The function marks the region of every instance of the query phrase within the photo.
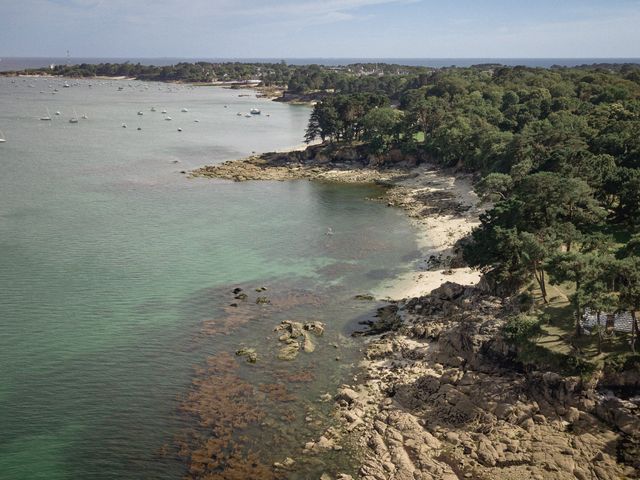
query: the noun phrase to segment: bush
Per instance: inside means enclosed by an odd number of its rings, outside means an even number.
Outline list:
[[[508,320],[503,329],[503,334],[507,340],[517,343],[522,343],[532,341],[541,334],[541,329],[539,321],[536,317],[529,316],[524,314],[520,314]]]
[[[519,294],[516,298],[516,304],[518,309],[521,313],[530,312],[533,308],[535,304],[535,298],[532,293],[526,291]]]
[[[615,372],[621,372],[633,370],[635,369],[640,370],[640,354],[620,353],[612,355],[605,361],[605,370],[609,370]]]
[[[536,370],[557,372],[563,375],[579,375],[585,380],[590,379],[597,369],[596,365],[577,355],[555,352],[530,342],[525,342],[518,351],[517,359],[526,366],[529,366]]]
[[[577,355],[565,355],[565,361],[563,366],[567,371],[580,376],[584,379],[589,379],[597,370],[597,365],[584,359]]]

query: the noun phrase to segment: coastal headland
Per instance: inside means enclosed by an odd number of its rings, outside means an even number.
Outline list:
[[[313,455],[341,444],[358,453],[358,478],[367,480],[406,479],[550,479],[610,480],[636,477],[640,471],[640,413],[636,400],[603,389],[638,389],[640,373],[637,369],[622,377],[609,370],[596,375],[564,374],[546,370],[542,365],[520,361],[517,343],[504,332],[509,318],[519,310],[516,300],[495,295],[478,272],[464,265],[460,245],[478,222],[484,207],[473,191],[471,176],[431,167],[426,159],[402,155],[394,150],[384,155],[366,155],[356,146],[315,145],[305,149],[261,155],[194,170],[191,175],[240,181],[261,180],[307,180],[352,183],[373,183],[387,187],[385,195],[371,200],[386,202],[391,207],[401,207],[420,228],[425,256],[410,272],[374,294],[389,299],[389,304],[378,311],[378,320],[363,331],[361,373],[352,385],[343,385],[335,394],[335,417],[340,427],[334,427],[304,445],[301,455]],[[321,480],[354,478],[340,472],[326,472]]]
[[[355,298],[353,302],[384,301],[370,304],[367,329],[356,332],[354,343],[362,349],[361,371],[339,390],[312,397],[313,405],[334,406],[335,424],[328,428],[310,411],[288,446],[260,461],[254,454],[240,455],[236,437],[248,420],[263,436],[252,443],[269,446],[275,437],[266,427],[265,398],[290,401],[285,387],[293,382],[263,384],[258,403],[246,403],[253,389],[238,376],[238,363],[265,364],[254,346],[238,345],[235,361],[230,354],[211,358],[211,366],[198,373],[183,410],[211,428],[211,433],[181,448],[193,478],[313,478],[304,471],[312,462],[322,480],[358,478],[367,479],[638,479],[640,443],[640,358],[634,348],[634,331],[616,330],[607,312],[637,312],[639,295],[637,165],[638,72],[633,66],[540,70],[489,65],[439,71],[387,70],[391,67],[326,70],[322,86],[317,81],[320,70],[272,66],[264,88],[254,83],[258,95],[292,103],[315,103],[304,138],[331,142],[199,168],[190,175],[238,181],[305,181],[375,184],[385,188],[371,200],[403,209],[418,227],[421,257],[407,273]],[[317,359],[325,341],[311,336],[297,317],[274,326],[279,335],[277,359],[285,369],[318,347]],[[166,72],[121,66],[112,71],[141,79],[213,85],[202,66],[182,66]],[[248,308],[279,308],[276,297],[252,286],[256,299],[235,290],[230,315],[206,326],[213,334],[239,323],[237,314]],[[595,310],[603,324],[584,330],[580,324],[585,307]],[[340,451],[345,458],[356,452],[358,468],[334,460]],[[240,78],[235,64],[216,67],[230,78]],[[337,356],[335,365],[351,368],[352,362]],[[250,84],[223,82],[222,87],[245,88]],[[217,394],[225,382],[230,396]],[[91,74],[112,68],[102,65]],[[467,260],[482,270],[468,268]]]

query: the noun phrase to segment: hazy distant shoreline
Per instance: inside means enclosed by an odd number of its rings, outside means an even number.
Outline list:
[[[378,63],[399,64],[408,66],[443,67],[453,66],[466,67],[479,64],[492,63],[497,63],[507,66],[524,66],[549,68],[555,65],[569,67],[605,63],[640,63],[640,57],[634,58],[602,58],[596,57],[574,58],[361,58],[355,57],[333,58],[197,58],[163,57],[155,58],[119,57],[76,57],[72,58],[60,57],[0,57],[0,71],[7,71],[46,67],[52,64],[56,65],[73,64],[122,63],[127,62],[145,65],[166,66],[182,62],[193,62],[204,61],[211,62],[276,63],[284,60],[287,64],[296,65],[321,64],[327,66],[334,66],[359,63]]]

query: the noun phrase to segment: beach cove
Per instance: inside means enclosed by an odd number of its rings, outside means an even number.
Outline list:
[[[380,286],[373,292],[375,297],[380,299],[399,300],[426,295],[447,281],[466,285],[476,285],[482,274],[463,265],[458,242],[468,236],[479,223],[479,217],[488,205],[482,203],[474,191],[472,176],[445,170],[428,164],[423,164],[417,167],[404,165],[399,168],[392,164],[380,168],[364,155],[359,156],[355,148],[339,149],[334,158],[329,158],[321,144],[310,147],[305,146],[200,168],[190,172],[193,177],[221,178],[241,182],[252,180],[288,181],[304,179],[328,184],[379,185],[385,188],[384,194],[370,199],[403,210],[417,229],[418,243],[421,253],[410,270]]]

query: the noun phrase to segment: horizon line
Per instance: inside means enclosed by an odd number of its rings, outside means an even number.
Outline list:
[[[356,56],[300,57],[302,56],[288,57],[275,56],[269,57],[265,56],[253,57],[217,57],[195,56],[191,57],[185,56],[104,56],[75,56],[67,57],[64,55],[59,56],[49,55],[26,55],[22,56],[10,55],[4,56],[0,55],[0,60],[4,58],[69,58],[118,59],[136,58],[145,59],[193,59],[248,60],[258,60],[262,59],[269,60],[280,58],[284,60],[289,59],[297,60],[300,59],[330,59],[334,60],[345,59],[373,59],[416,60],[472,60],[476,59],[487,60],[538,60],[542,59],[547,60],[552,60],[556,59],[561,60],[618,59],[629,59],[640,60],[640,56],[636,57],[605,57],[607,56],[579,57],[362,57]]]

